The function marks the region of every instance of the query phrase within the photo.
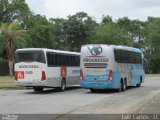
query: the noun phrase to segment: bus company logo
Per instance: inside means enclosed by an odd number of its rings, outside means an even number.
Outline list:
[[[61,77],[66,77],[67,75],[67,68],[65,67],[61,67]]]
[[[102,47],[98,46],[92,48],[92,49],[88,46],[87,46],[90,52],[93,56],[96,56],[102,53],[103,50]]]
[[[19,79],[24,79],[24,71],[16,71],[15,75],[16,73],[16,78]]]

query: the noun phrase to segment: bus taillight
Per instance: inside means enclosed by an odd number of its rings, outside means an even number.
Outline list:
[[[80,80],[84,80],[83,73],[82,69],[80,69]]]
[[[113,71],[111,69],[109,72],[108,80],[106,81],[112,81],[113,79],[112,74],[113,76]]]
[[[45,71],[42,71],[42,75],[41,80],[46,80],[46,76]]]

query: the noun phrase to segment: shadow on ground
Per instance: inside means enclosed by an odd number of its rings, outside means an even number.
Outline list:
[[[57,93],[64,93],[62,92],[58,92],[54,89],[56,88],[46,88],[42,91],[40,92],[36,92],[31,88],[25,88],[31,90],[33,90],[25,93],[26,94],[44,94]],[[80,86],[74,86],[70,87],[67,87],[65,91],[63,92],[72,91],[78,89],[80,89]]]

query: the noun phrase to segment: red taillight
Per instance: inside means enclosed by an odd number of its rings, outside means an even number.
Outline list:
[[[111,70],[110,69],[109,74],[107,81],[112,81],[113,79],[112,74],[113,76],[113,71]]]
[[[82,69],[80,69],[80,80],[84,80],[83,73]]]
[[[45,71],[42,71],[42,75],[41,80],[46,80],[46,76]]]

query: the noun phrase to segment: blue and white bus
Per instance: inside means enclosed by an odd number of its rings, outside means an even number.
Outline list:
[[[125,91],[128,86],[135,86],[139,87],[142,85],[140,84],[144,82],[144,75],[143,60],[144,56],[141,50],[136,48],[121,45],[115,46],[117,45],[97,44],[90,44],[86,45],[81,46],[81,51],[80,72],[80,80],[81,78],[80,84],[82,88],[90,89],[92,93],[98,91],[96,90],[112,89],[116,89],[120,92]]]

